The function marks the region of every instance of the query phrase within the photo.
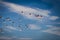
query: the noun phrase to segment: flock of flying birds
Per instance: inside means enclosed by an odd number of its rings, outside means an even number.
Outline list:
[[[38,14],[34,14],[34,16],[38,18],[38,17],[42,18],[43,16]],[[29,13],[29,15],[32,15],[32,13]],[[20,12],[23,13],[23,11]]]
[[[39,15],[35,14],[34,16],[38,18],[38,17],[42,18],[44,16],[37,14]],[[7,16],[6,21],[12,21],[13,25],[15,22],[13,22],[10,18],[9,16],[8,18]],[[3,28],[0,28],[0,32],[3,32]],[[4,17],[0,15],[0,19],[2,19]],[[27,29],[28,27],[28,25],[24,25],[26,26]],[[32,15],[30,12],[29,15]],[[23,11],[20,12],[23,13]],[[3,21],[5,21],[4,19]],[[6,26],[8,26],[7,24]],[[19,25],[18,27],[20,27]],[[0,20],[0,22],[1,22],[1,21]]]

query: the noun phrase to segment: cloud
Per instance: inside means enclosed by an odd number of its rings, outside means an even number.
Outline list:
[[[1,36],[0,39],[5,40],[15,40],[13,39],[20,40],[32,40],[32,38],[23,38],[11,37]]]
[[[18,30],[16,28],[11,26],[7,26],[7,28],[13,30]]]
[[[20,38],[20,40],[32,40],[32,38]]]
[[[54,26],[52,25],[45,25],[50,28]]]
[[[60,36],[60,27],[53,26],[49,26],[51,27],[48,27],[48,29],[42,31],[45,32],[53,34],[58,35]]]
[[[60,18],[57,16],[50,16],[51,17],[48,19],[52,20],[56,20]]]
[[[53,22],[50,24],[60,24],[60,22]]]
[[[7,39],[5,40],[13,39],[5,36],[1,36],[0,39]]]
[[[32,19],[37,19],[39,18],[35,17],[35,14],[37,14],[45,16],[49,16],[50,11],[48,10],[38,9],[40,8],[35,9],[28,7],[23,6],[12,3],[5,2],[1,2],[6,5],[10,11],[15,12],[22,15],[27,18]],[[31,15],[28,14],[32,13],[31,14]]]
[[[29,24],[28,27],[29,29],[34,30],[40,30],[42,28],[34,24]]]
[[[9,32],[16,31],[22,31],[22,29],[20,28],[15,27],[11,26],[6,26],[4,29],[4,30]]]

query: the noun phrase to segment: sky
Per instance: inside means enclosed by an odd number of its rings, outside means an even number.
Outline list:
[[[60,0],[0,0],[0,40],[60,40]]]

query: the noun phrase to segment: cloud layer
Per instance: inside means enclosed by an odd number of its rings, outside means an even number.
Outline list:
[[[49,10],[37,9],[39,8],[35,9],[31,8],[19,5],[13,3],[3,2],[1,3],[5,4],[8,8],[9,10],[15,12],[24,16],[25,17],[29,18],[30,19],[34,19],[32,18],[36,19],[37,18],[33,15],[38,14],[44,16],[50,16],[48,14],[51,12]],[[28,14],[32,13],[31,14],[31,15]]]
[[[39,9],[39,8],[35,9],[29,7],[22,6],[17,4],[14,4],[15,3],[1,2],[3,4],[6,5],[9,10],[9,11],[18,13],[19,15],[22,15],[24,17],[29,19],[38,20],[40,21],[42,19],[45,20],[45,17],[48,17],[48,19],[53,20],[53,21],[56,20],[60,18],[58,16],[50,16],[49,13],[51,13],[49,10],[43,10],[43,9]],[[47,25],[49,28],[45,30],[43,30],[43,32],[47,32],[52,34],[60,35],[60,31],[59,31],[60,30],[60,27],[53,27],[51,25]],[[6,26],[6,29],[5,29],[6,31],[11,32],[13,30],[13,31],[23,31],[20,29],[19,28],[16,28],[12,26]],[[41,27],[34,24],[29,24],[28,27],[30,30],[40,30],[41,28]],[[43,17],[40,17],[39,15],[42,15]],[[39,17],[36,17],[37,14]],[[24,40],[24,38],[20,38]],[[40,19],[40,20],[39,19]],[[46,21],[47,21],[47,20]],[[7,29],[7,30],[6,29]],[[42,31],[42,30],[41,30]]]
[[[9,37],[1,36],[0,39],[3,40],[32,40],[32,38],[21,38],[13,37]]]

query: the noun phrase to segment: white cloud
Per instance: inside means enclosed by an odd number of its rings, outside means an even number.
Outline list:
[[[5,36],[1,36],[0,39],[3,39],[1,40],[5,39],[4,40],[7,39],[8,40],[13,38],[10,38]]]
[[[54,26],[52,25],[45,25],[50,28]]]
[[[20,40],[32,40],[32,38],[20,38]]]
[[[60,27],[50,26],[52,27],[47,28],[49,29],[43,30],[43,32],[47,32],[52,34],[59,35],[60,37]]]
[[[49,20],[50,19],[51,20],[55,20],[59,18],[58,16],[50,16]]]
[[[9,32],[16,31],[22,31],[22,29],[17,27],[10,26],[6,26],[4,29],[4,30]]]
[[[4,30],[9,32],[18,31],[22,31],[22,29],[18,27],[9,26],[5,26],[7,27],[4,27]],[[40,30],[41,28],[41,27],[34,24],[28,24],[28,29],[35,30]]]
[[[17,40],[32,40],[32,38],[17,38],[16,36],[12,37],[0,36],[0,39],[5,40],[13,40],[15,38]]]
[[[11,37],[4,36],[0,36],[0,40],[12,40],[16,39],[17,40],[32,40],[32,38],[23,38]]]
[[[13,3],[8,3],[8,2],[1,2],[7,6],[9,10],[17,13],[23,15],[25,17],[29,18],[29,19],[36,19],[35,15],[34,14],[44,15],[43,16],[49,16],[50,11],[49,10],[42,10],[42,9],[33,9],[33,8],[25,7],[25,6],[18,5]],[[29,15],[30,12],[32,15]],[[23,11],[23,12],[22,11]],[[22,12],[22,13],[21,12]],[[38,19],[38,18],[37,19]]]
[[[6,26],[7,28],[13,30],[18,30],[14,27],[10,26]]]
[[[28,28],[32,30],[38,30],[42,28],[34,24],[30,24],[29,23]]]

